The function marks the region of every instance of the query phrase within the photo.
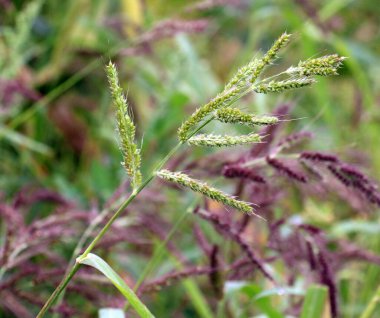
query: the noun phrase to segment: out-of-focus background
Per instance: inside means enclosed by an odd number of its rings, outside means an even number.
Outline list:
[[[253,95],[242,102],[243,109],[267,115],[281,104],[293,105],[283,134],[306,130],[314,135],[306,148],[336,155],[361,169],[375,181],[380,179],[380,7],[377,1],[330,0],[326,1],[304,0],[206,0],[202,1],[158,0],[116,0],[18,1],[0,0],[0,177],[1,247],[0,317],[33,317],[63,275],[77,241],[91,219],[129,191],[124,182],[127,178],[122,166],[113,113],[104,67],[110,59],[117,64],[122,85],[126,92],[137,128],[137,138],[142,147],[143,173],[150,171],[151,167],[166,154],[177,141],[176,130],[189,113],[213,97],[240,66],[266,50],[277,37],[286,31],[293,34],[293,41],[268,72],[279,71],[304,59],[335,53],[348,57],[338,75],[319,79],[313,87],[278,95]],[[365,250],[373,258],[371,263],[354,262],[341,267],[334,274],[340,317],[358,317],[368,304],[380,282],[379,262],[376,258],[380,250],[378,208],[372,206],[365,211],[347,203],[344,197],[309,199],[295,190],[274,207],[277,217],[297,216],[322,229],[327,237],[354,244],[359,254]],[[211,311],[217,317],[296,317],[308,278],[301,272],[284,280],[288,285],[281,294],[254,296],[272,287],[260,277],[234,284],[224,283],[225,298],[213,297],[206,277],[183,280],[142,296],[157,317],[209,317]],[[141,221],[135,216],[125,217],[103,243],[101,253],[131,286],[135,283],[145,265],[185,208],[190,195],[155,184],[133,208],[150,217]],[[93,317],[101,307],[124,307],[123,299],[103,278],[88,269],[75,281],[54,313],[63,317]],[[201,252],[201,230],[190,220],[175,233],[178,246],[169,246],[166,257],[159,257],[150,279],[191,264],[201,266],[209,262]],[[205,149],[196,149],[178,154],[178,161],[190,156],[195,162],[215,152]],[[251,244],[269,259],[272,253],[265,254],[266,232],[262,230]],[[206,240],[223,244],[223,238],[206,227]],[[152,227],[153,234],[143,234],[137,225],[140,221]],[[231,243],[221,254],[235,255],[241,252]],[[203,162],[203,179],[207,179],[208,162]],[[278,266],[275,273],[280,276],[287,270]],[[290,180],[285,186],[297,188]],[[193,231],[199,233],[195,245]]]

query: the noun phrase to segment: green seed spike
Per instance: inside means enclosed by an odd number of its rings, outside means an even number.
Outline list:
[[[248,144],[249,143],[256,143],[261,142],[261,136],[257,134],[252,133],[247,135],[234,136],[222,135],[204,134],[200,134],[190,138],[187,142],[191,145],[199,146],[218,147],[224,147]]]
[[[252,74],[251,83],[254,83],[256,80],[260,75],[266,66],[270,64],[277,59],[277,53],[289,43],[292,34],[288,34],[285,32],[276,40],[272,46],[267,52],[257,65],[253,73]]]
[[[163,179],[189,188],[195,192],[203,194],[207,197],[223,204],[229,206],[246,213],[253,214],[253,209],[249,203],[242,201],[237,200],[229,195],[200,181],[191,178],[185,174],[178,172],[172,172],[168,170],[161,170],[156,173],[158,177]]]
[[[261,125],[271,125],[276,123],[279,121],[277,117],[271,116],[258,116],[242,112],[240,109],[236,108],[227,107],[217,110],[215,113],[215,118],[219,121],[225,123],[233,123],[250,126]]]
[[[122,151],[124,159],[122,163],[131,179],[131,185],[134,190],[141,184],[142,175],[141,177],[140,166],[141,162],[140,151],[134,141],[135,135],[135,126],[129,115],[129,111],[128,104],[119,83],[117,70],[114,64],[110,62],[106,67],[106,71],[113,101],[116,111],[117,128],[120,140],[120,147]]]
[[[332,55],[327,55],[319,58],[311,59],[304,61],[300,61],[297,67],[290,67],[287,71],[288,74],[297,74],[301,76],[310,76],[314,75],[323,76],[338,75],[338,70],[341,65],[346,58],[337,55],[336,53]]]
[[[280,92],[291,89],[299,88],[303,87],[308,86],[316,82],[315,79],[307,77],[303,77],[305,78],[299,78],[281,81],[272,81],[266,84],[267,83],[260,83],[257,85],[253,87],[253,90],[258,93],[262,93],[266,94],[270,92]]]

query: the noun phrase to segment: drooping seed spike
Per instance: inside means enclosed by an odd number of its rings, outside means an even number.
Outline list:
[[[301,78],[293,79],[281,81],[272,81],[268,83],[260,83],[253,87],[253,90],[258,93],[262,93],[266,94],[272,92],[282,92],[286,90],[294,89],[303,87],[308,86],[316,82],[316,80],[312,78],[306,77]]]
[[[205,183],[195,179],[190,178],[188,175],[178,172],[172,172],[168,170],[160,170],[155,174],[159,177],[163,179],[189,188],[195,192],[200,193],[204,195],[209,198],[228,206],[232,207],[240,211],[250,214],[254,214],[252,206],[248,203],[243,201],[237,200],[231,196],[217,189],[212,187]]]
[[[231,146],[242,145],[250,143],[256,143],[261,142],[261,137],[259,134],[251,133],[252,134],[236,136],[221,135],[205,134],[200,134],[192,137],[187,141],[191,145],[197,146],[220,147],[226,147]]]
[[[217,110],[215,113],[215,118],[221,122],[228,123],[233,123],[245,125],[249,126],[262,125],[271,125],[276,123],[280,120],[274,116],[258,116],[242,112],[240,109],[236,108],[227,107]]]

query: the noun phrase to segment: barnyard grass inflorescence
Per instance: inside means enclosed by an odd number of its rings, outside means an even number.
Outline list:
[[[180,185],[189,188],[195,192],[200,193],[204,195],[209,198],[228,206],[232,207],[238,210],[249,214],[253,214],[253,209],[250,203],[238,200],[227,194],[219,190],[208,185],[208,184],[192,178],[185,174],[180,172],[172,172],[168,170],[160,170],[155,174],[159,177],[163,179]]]
[[[238,124],[250,126],[263,125],[270,125],[278,123],[279,119],[274,116],[258,116],[253,114],[245,113],[237,108],[228,107],[217,110],[214,114],[216,119],[221,122],[226,123]]]
[[[122,164],[125,168],[131,180],[131,185],[134,190],[141,184],[142,175],[141,177],[140,166],[141,162],[140,151],[135,142],[135,126],[129,114],[129,109],[127,101],[120,86],[116,66],[110,62],[106,67],[106,71],[108,79],[113,102],[116,112],[117,129],[119,134],[120,142],[120,147],[123,154],[123,160]]]
[[[197,146],[220,147],[224,147],[240,145],[255,143],[261,142],[261,135],[254,133],[249,133],[251,134],[235,136],[223,135],[203,134],[199,134],[190,138],[187,142],[191,145]]]
[[[208,103],[195,111],[181,126],[178,131],[179,139],[183,142],[187,141],[190,131],[206,117],[210,115],[216,110],[231,106],[237,100],[250,92],[253,88],[252,84],[259,78],[265,67],[269,65],[277,58],[277,54],[281,48],[283,48],[289,41],[291,35],[284,32],[261,59],[254,59],[238,70],[229,83],[227,83],[223,91]]]

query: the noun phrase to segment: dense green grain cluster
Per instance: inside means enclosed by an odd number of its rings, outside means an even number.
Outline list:
[[[141,180],[140,163],[141,165],[140,151],[134,141],[135,137],[135,126],[129,115],[129,111],[127,101],[119,84],[118,75],[115,65],[110,62],[106,67],[106,71],[110,87],[112,97],[116,110],[117,127],[120,140],[120,147],[122,151],[124,159],[122,163],[131,179],[131,185],[134,190],[141,184]]]
[[[308,86],[316,82],[314,78],[304,77],[305,78],[300,78],[292,79],[281,81],[271,81],[268,83],[262,83],[257,85],[253,87],[253,90],[258,93],[262,93],[266,94],[270,92],[281,92],[287,90]]]
[[[252,133],[247,135],[234,136],[224,135],[200,134],[192,137],[187,141],[191,145],[199,146],[220,147],[231,146],[242,145],[257,142],[261,142],[261,136],[258,134]]]
[[[260,64],[260,60],[254,58],[247,64],[240,68],[232,78],[225,86],[224,91],[228,90],[235,86],[245,86],[247,82],[250,82],[255,71]]]
[[[203,119],[214,111],[223,107],[230,105],[241,96],[238,94],[242,94],[242,89],[236,87],[227,92],[224,91],[208,103],[202,107],[198,109],[191,115],[187,121],[183,123],[179,129],[178,134],[181,141],[185,142],[188,136],[189,131],[195,126]]]
[[[264,68],[278,58],[277,53],[283,48],[287,45],[290,40],[291,34],[283,33],[274,43],[264,56],[259,62],[254,70],[253,75],[252,73],[251,83],[254,83],[260,75]]]
[[[297,74],[303,76],[311,76],[316,75],[323,76],[338,75],[338,70],[341,65],[345,59],[345,57],[338,56],[336,53],[332,55],[327,55],[319,58],[311,59],[304,61],[300,61],[297,67],[293,67],[289,68],[287,72],[291,74]]]
[[[278,122],[278,118],[273,116],[258,116],[242,112],[240,109],[236,108],[226,107],[227,108],[220,109],[215,112],[215,119],[221,122],[226,123],[231,123],[245,125],[249,126],[262,125],[269,125],[274,124]]]

